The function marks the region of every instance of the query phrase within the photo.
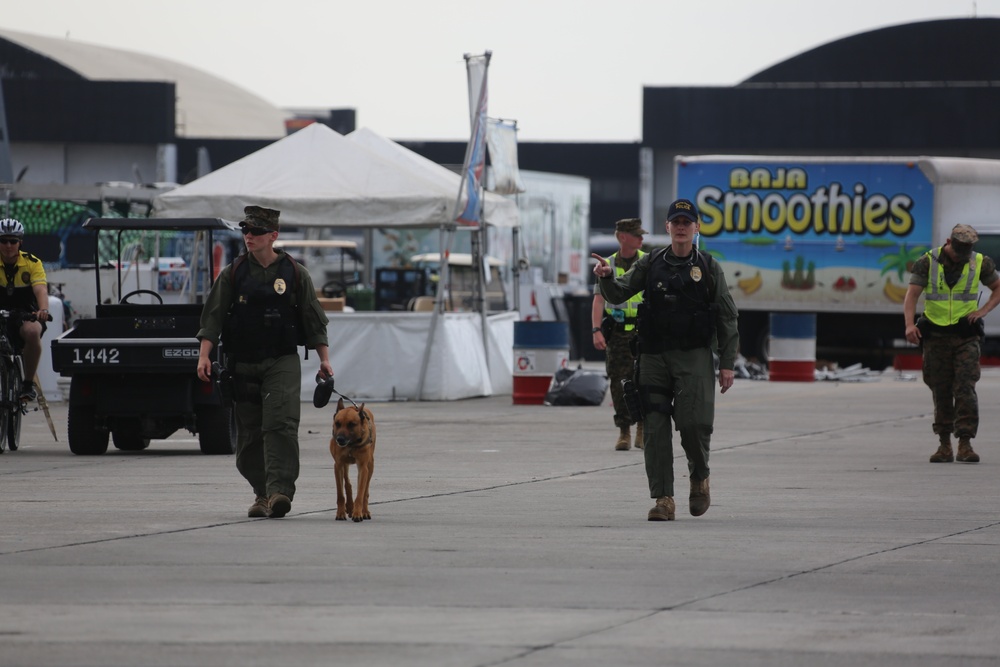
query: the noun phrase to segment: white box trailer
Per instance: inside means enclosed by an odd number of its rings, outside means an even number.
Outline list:
[[[702,217],[699,247],[716,257],[725,268],[727,281],[740,311],[741,346],[745,356],[765,356],[770,312],[817,313],[817,357],[864,361],[873,365],[890,365],[894,351],[905,346],[902,304],[913,262],[930,249],[942,244],[956,224],[970,224],[980,232],[978,251],[1000,260],[1000,160],[930,157],[840,157],[704,155],[675,157],[676,195],[696,202]],[[1000,313],[986,317],[988,354],[1000,350]]]

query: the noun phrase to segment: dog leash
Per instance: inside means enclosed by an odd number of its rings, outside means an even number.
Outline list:
[[[360,409],[358,405],[350,398],[335,390],[334,385],[334,377],[332,376],[323,380],[318,373],[316,377],[317,387],[314,392],[313,402],[315,408],[322,408],[327,405],[332,395],[335,394],[351,403],[356,408]]]

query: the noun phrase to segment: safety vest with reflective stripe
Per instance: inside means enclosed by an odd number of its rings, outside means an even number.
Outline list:
[[[930,270],[928,282],[924,295],[924,314],[934,324],[940,326],[948,326],[958,323],[962,318],[977,310],[980,277],[983,258],[982,253],[974,253],[969,261],[964,265],[961,276],[953,288],[949,287],[945,279],[945,273],[940,258],[943,248],[938,248],[929,252],[930,260]]]
[[[612,316],[613,310],[619,310],[623,311],[625,319],[625,331],[630,331],[634,329],[638,306],[642,303],[642,292],[638,292],[627,301],[620,304],[610,304],[605,301],[605,312],[608,316]],[[606,259],[615,269],[615,273],[616,277],[620,277],[626,273],[625,269],[617,266],[615,259],[618,253],[614,253]],[[647,253],[637,249],[636,261]]]

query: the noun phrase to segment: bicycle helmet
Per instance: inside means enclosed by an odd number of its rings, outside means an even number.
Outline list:
[[[0,220],[0,236],[11,236],[23,239],[25,231],[23,225],[17,220],[13,218],[4,218]]]

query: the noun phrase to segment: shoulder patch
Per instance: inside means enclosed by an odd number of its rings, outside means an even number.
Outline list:
[[[22,256],[29,261],[36,263],[41,262],[38,258],[32,254],[26,251],[21,251]]]

